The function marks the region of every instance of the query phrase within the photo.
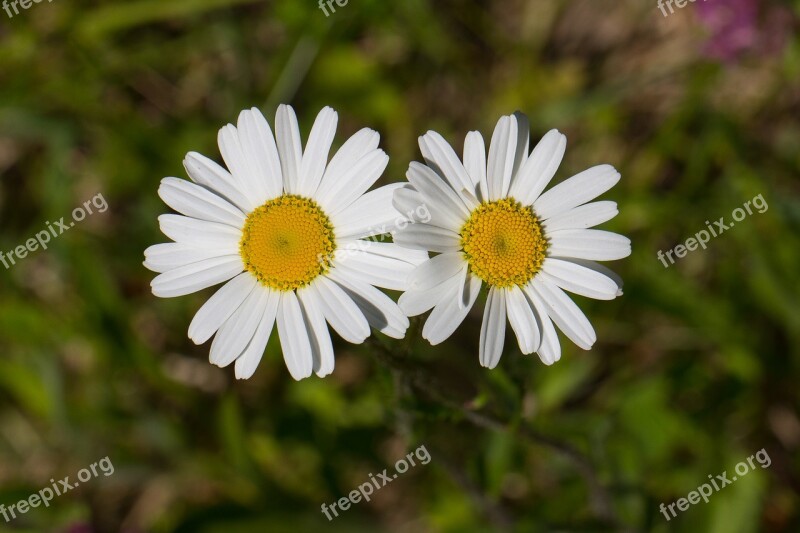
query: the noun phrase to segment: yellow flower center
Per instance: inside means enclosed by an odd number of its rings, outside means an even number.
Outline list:
[[[537,217],[531,208],[523,206],[512,198],[483,203],[473,210],[460,232],[462,246],[471,272],[490,285],[497,287],[521,286],[526,284],[540,269],[545,258],[548,245]]]
[[[240,253],[246,268],[264,285],[280,291],[290,291],[306,285],[329,268],[336,247],[333,229],[328,217],[313,200],[294,195],[285,195],[269,201],[250,213],[245,222],[240,243]]]

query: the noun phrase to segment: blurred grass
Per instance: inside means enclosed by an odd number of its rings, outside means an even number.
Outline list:
[[[800,363],[800,197],[797,178],[800,165],[800,43],[793,34],[780,54],[752,54],[728,65],[701,58],[703,32],[689,7],[664,20],[654,3],[612,0],[404,1],[352,0],[327,19],[313,2],[205,0],[115,2],[43,2],[9,20],[0,11],[0,250],[8,251],[99,192],[109,201],[109,211],[94,216],[0,276],[0,502],[8,505],[108,454],[117,470],[2,527],[23,531],[58,531],[86,523],[95,531],[480,531],[496,530],[510,516],[518,531],[607,530],[578,465],[551,448],[532,445],[521,436],[523,426],[569,443],[587,457],[622,523],[637,531],[795,531],[800,529],[800,426],[797,387]],[[192,149],[219,160],[215,132],[245,107],[259,105],[269,117],[280,102],[293,103],[306,133],[320,107],[331,105],[341,113],[337,144],[365,125],[378,129],[391,160],[384,182],[402,180],[408,161],[420,158],[415,139],[430,128],[439,131],[459,150],[466,130],[479,129],[488,136],[498,116],[519,109],[531,116],[534,140],[553,127],[566,133],[570,142],[559,180],[599,162],[619,167],[624,179],[608,196],[619,203],[621,215],[606,227],[632,237],[634,254],[613,266],[626,280],[625,297],[609,303],[576,298],[597,329],[599,342],[588,354],[563,341],[564,358],[551,369],[521,354],[509,338],[499,369],[486,373],[477,362],[479,311],[443,346],[429,347],[410,331],[411,364],[440,384],[449,406],[415,390],[408,375],[377,362],[381,344],[337,345],[337,369],[331,378],[294,383],[286,373],[275,337],[254,379],[244,384],[206,362],[208,347],[194,347],[186,337],[189,321],[210,292],[172,300],[153,298],[141,252],[161,240],[155,217],[167,210],[155,194],[162,176],[183,176],[182,157]],[[422,443],[434,457],[328,524],[320,510]],[[763,447],[774,461],[667,523],[657,511]],[[666,270],[655,257],[760,193],[770,205]],[[474,427],[458,407],[491,415],[507,423],[508,433]]]

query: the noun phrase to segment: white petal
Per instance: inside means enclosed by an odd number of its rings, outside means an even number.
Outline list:
[[[253,290],[258,283],[255,277],[248,272],[243,272],[222,287],[198,310],[189,327],[188,336],[196,344],[204,344],[239,307],[245,299]]]
[[[172,270],[158,276],[152,280],[151,285],[152,292],[155,296],[167,298],[187,295],[226,281],[241,273],[244,269],[240,255],[231,255],[205,260]]]
[[[349,206],[369,189],[380,177],[388,165],[389,157],[383,150],[374,150],[362,158],[357,162],[336,181],[332,180],[327,180],[322,183],[317,193],[317,199],[328,214],[335,215]]]
[[[253,188],[259,190],[266,200],[280,196],[283,191],[283,181],[281,165],[276,143],[272,130],[263,114],[256,107],[240,113],[238,124],[239,137],[245,157],[250,161],[255,173],[251,178],[255,181]]]
[[[612,188],[620,180],[620,174],[610,165],[599,165],[584,171],[572,177],[557,185],[540,196],[533,204],[534,210],[543,219],[547,219],[590,201]]]
[[[600,201],[583,205],[561,213],[543,222],[543,226],[547,231],[552,232],[567,229],[586,229],[603,223],[615,217],[618,213],[616,202],[610,201]]]
[[[403,214],[404,218],[414,221],[414,223],[422,223],[431,225],[457,232],[459,231],[464,222],[459,216],[453,217],[444,216],[442,210],[434,209],[427,203],[424,197],[408,183],[405,183],[403,187],[399,188],[395,191],[392,203],[395,209],[399,212]]]
[[[325,377],[333,372],[335,364],[333,345],[323,312],[317,299],[317,292],[302,289],[296,292],[303,311],[305,320],[309,327],[310,338],[313,362],[313,371],[320,377]]]
[[[269,299],[269,291],[264,288],[260,288],[251,292],[242,304],[222,326],[215,336],[210,349],[209,359],[212,364],[221,367],[226,367],[243,353],[252,339],[263,316]]]
[[[536,276],[529,284],[545,305],[548,314],[563,333],[579,347],[585,350],[589,350],[596,340],[596,334],[588,319],[573,301],[558,287],[540,276]]]
[[[470,209],[477,206],[469,201],[469,197],[475,195],[475,188],[469,175],[451,146],[441,135],[434,131],[428,131],[425,135],[419,138],[419,144],[423,155],[429,167],[446,180],[450,186],[454,190]],[[470,195],[464,195],[461,191],[468,191]]]
[[[482,135],[476,131],[472,131],[467,134],[464,145],[464,165],[472,181],[474,188],[478,194],[479,200],[486,201],[489,197],[487,177],[487,164],[485,144]]]
[[[219,130],[218,139],[219,148],[225,162],[241,191],[257,205],[263,204],[269,197],[266,187],[266,183],[262,178],[258,169],[258,161],[249,157],[246,153],[238,129],[229,123]],[[240,113],[240,120],[242,123],[244,119]]]
[[[300,305],[294,291],[281,292],[280,301],[276,319],[284,359],[291,376],[297,381],[309,377],[313,370],[313,359],[308,327],[304,319]]]
[[[276,141],[280,157],[283,179],[283,187],[287,193],[298,194],[300,166],[303,156],[300,132],[296,116],[292,107],[282,104],[277,109],[275,126],[276,134]]]
[[[425,224],[411,224],[405,228],[397,230],[393,236],[393,241],[397,244],[406,248],[431,251],[432,252],[455,252],[461,250],[460,236],[455,232],[436,226]]]
[[[407,179],[422,196],[430,213],[443,223],[443,227],[456,231],[461,227],[469,216],[470,212],[463,200],[430,168],[417,162],[411,162],[407,174]]]
[[[154,272],[162,273],[177,268],[208,259],[230,254],[227,251],[214,248],[202,248],[175,242],[159,244],[148,247],[145,251],[145,259],[144,266]]]
[[[356,250],[350,250],[345,253],[337,253],[333,263],[336,268],[341,268],[357,276],[362,280],[369,284],[392,290],[408,290],[408,277],[416,266],[412,263],[372,252],[373,243],[361,241],[367,246],[362,251]]]
[[[227,225],[178,215],[167,214],[158,216],[161,231],[172,240],[183,244],[206,249],[214,249],[229,254],[237,254],[239,250],[239,243],[242,234],[240,230]]]
[[[185,180],[174,178],[164,178],[161,182],[158,193],[164,202],[173,209],[187,216],[213,222],[224,223],[239,229],[244,225],[245,217],[244,213],[236,207],[221,197],[200,186]]]
[[[401,213],[413,212],[425,205],[424,197],[409,184],[404,182],[403,185],[394,191],[392,202],[395,209]]]
[[[511,116],[516,122],[517,137],[516,140],[516,146],[512,176],[512,181],[527,160],[529,153],[530,127],[530,123],[527,116],[518,111]]]
[[[445,300],[448,294],[453,293],[459,282],[459,277],[453,276],[452,278],[428,290],[421,291],[411,290],[404,292],[400,297],[398,303],[400,307],[407,316],[416,316],[424,313]]]
[[[427,261],[414,269],[408,278],[409,287],[416,291],[421,291],[431,289],[458,274],[466,263],[461,252],[453,252],[439,255]]]
[[[600,230],[585,229],[583,230],[563,230],[547,234],[551,244],[546,255],[553,257],[583,259],[602,261],[607,261],[621,259],[631,255],[631,244],[628,238],[618,234]]]
[[[517,145],[517,122],[512,117],[504,116],[498,121],[491,140],[489,151],[487,172],[490,200],[497,200],[506,196],[509,190],[513,171]]]
[[[392,243],[386,243],[374,241],[369,249],[370,253],[396,259],[417,266],[428,260],[428,253],[421,251],[409,250]]]
[[[518,287],[513,287],[506,290],[506,299],[508,320],[516,336],[520,349],[523,354],[530,354],[539,349],[541,342],[540,330],[533,311],[523,291]]]
[[[465,318],[474,305],[481,288],[481,280],[475,276],[470,276],[466,283],[458,283],[440,303],[434,308],[423,327],[422,336],[433,345],[439,344],[451,336]],[[462,296],[466,299],[461,301]]]
[[[407,183],[402,187],[395,191],[393,199],[393,205],[398,212],[403,213],[414,213],[415,219],[426,223],[454,231],[458,231],[466,219],[460,215],[456,216],[435,207],[432,208],[432,203],[426,200],[424,196],[410,185]]]
[[[224,168],[212,160],[196,152],[189,152],[184,160],[183,164],[189,176],[195,183],[208,188],[236,207],[244,213],[248,213],[257,207],[253,199],[249,198],[241,189],[231,174]]]
[[[549,280],[565,290],[587,297],[602,300],[613,300],[617,295],[619,288],[615,281],[602,274],[573,262],[552,258],[546,258],[543,264],[541,274],[546,275]]]
[[[326,169],[320,185],[328,189],[332,188],[358,161],[368,154],[374,151],[379,146],[380,135],[375,131],[368,128],[364,128],[348,139],[337,152],[331,160]]]
[[[390,337],[401,340],[409,326],[409,321],[407,317],[394,301],[378,289],[341,270],[334,268],[328,273],[329,278],[338,283],[356,304],[365,316],[370,325]]]
[[[495,368],[501,357],[505,338],[506,306],[504,290],[493,287],[489,291],[489,293],[484,312],[480,336],[480,364],[485,367],[490,369]]]
[[[566,147],[566,137],[556,130],[551,130],[540,141],[517,173],[511,186],[510,195],[524,205],[532,205],[552,179],[556,172],[563,158]]]
[[[361,344],[370,335],[370,329],[368,321],[355,303],[339,285],[324,276],[319,276],[306,290],[317,292],[317,300],[326,319],[333,329],[345,340],[354,344]]]
[[[465,264],[460,272],[456,277],[458,290],[456,294],[456,301],[459,309],[463,309],[468,304],[470,295],[470,283],[468,283],[470,277],[469,272],[469,267]]]
[[[599,263],[593,261],[580,259],[567,258],[566,261],[574,263],[599,273],[613,280],[618,285],[617,297],[622,296],[623,292],[622,289],[624,285],[622,277],[610,269]]]
[[[561,348],[557,333],[544,304],[529,284],[523,288],[524,291],[530,303],[533,307],[537,321],[542,333],[540,346],[537,351],[541,361],[547,365],[552,365],[561,358]]]
[[[337,238],[359,238],[390,233],[394,231],[398,223],[402,222],[406,218],[393,207],[393,198],[396,191],[405,185],[402,183],[393,183],[376,189],[366,193],[346,208],[336,215],[331,217],[336,233]]]
[[[319,186],[326,168],[331,147],[336,131],[338,120],[338,115],[331,107],[325,107],[319,113],[312,128],[301,163],[298,193],[305,196],[312,197]]]
[[[268,300],[261,318],[252,339],[243,353],[236,359],[235,366],[235,375],[237,379],[249,379],[253,375],[265,352],[274,325],[281,293],[273,291],[269,291]]]

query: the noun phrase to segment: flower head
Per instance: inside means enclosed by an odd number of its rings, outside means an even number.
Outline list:
[[[276,324],[286,365],[295,380],[317,373],[321,378],[334,370],[334,354],[327,323],[348,342],[361,343],[369,336],[371,326],[394,338],[402,338],[410,322],[393,301],[376,287],[405,291],[407,274],[428,257],[426,253],[406,250],[392,243],[375,241],[368,238],[390,232],[403,218],[391,205],[395,184],[365,192],[381,177],[389,158],[378,146],[379,134],[366,128],[357,133],[328,161],[338,119],[336,112],[326,107],[319,113],[303,151],[296,117],[292,107],[281,105],[277,111],[275,134],[258,109],[241,111],[237,126],[227,125],[219,131],[218,143],[228,170],[198,153],[188,153],[183,165],[193,182],[165,177],[158,192],[163,201],[182,215],[167,214],[159,217],[162,232],[175,242],[155,245],[145,251],[145,266],[160,274],[151,283],[154,295],[175,298],[227,281],[201,308],[189,327],[189,337],[199,345],[216,335],[210,349],[210,362],[223,367],[235,362],[236,378],[250,378],[258,365]]]
[[[505,322],[508,318],[523,354],[537,353],[547,365],[559,360],[561,352],[554,324],[581,348],[589,349],[597,339],[590,322],[563,290],[592,298],[610,300],[622,294],[620,277],[594,261],[622,259],[630,254],[630,240],[620,235],[590,228],[612,219],[618,213],[616,203],[609,201],[590,202],[614,186],[621,177],[611,165],[595,166],[542,193],[555,174],[566,149],[566,136],[551,130],[529,155],[529,127],[527,117],[518,113],[499,119],[487,156],[483,139],[479,132],[470,132],[465,139],[463,163],[442,136],[432,131],[420,138],[420,148],[427,164],[411,163],[407,174],[409,185],[394,192],[394,206],[403,213],[423,203],[430,208],[430,221],[397,230],[393,242],[408,248],[439,253],[416,268],[409,278],[410,289],[401,296],[399,306],[411,317],[432,309],[423,329],[423,337],[435,345],[452,335],[474,304],[484,283],[489,288],[480,335],[480,363],[492,369],[499,361],[504,344]]]

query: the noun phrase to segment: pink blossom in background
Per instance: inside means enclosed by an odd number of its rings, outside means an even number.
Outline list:
[[[793,16],[789,9],[767,0],[697,0],[697,15],[709,34],[703,52],[706,56],[727,62],[734,61],[746,52],[754,52],[762,54],[774,53],[782,50],[792,26]]]

